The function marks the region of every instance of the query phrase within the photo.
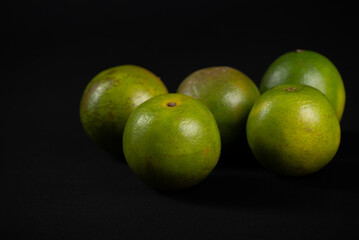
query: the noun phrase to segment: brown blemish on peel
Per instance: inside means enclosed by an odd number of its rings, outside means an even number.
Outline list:
[[[285,91],[290,92],[298,91],[297,90],[297,88],[293,87],[289,87],[285,89]]]
[[[107,72],[106,71],[106,75],[110,75],[118,71],[117,70],[115,67],[114,69],[112,69]]]
[[[303,129],[307,132],[312,132],[314,130],[311,128],[307,127]]]
[[[299,53],[304,52],[304,50],[302,49],[296,49],[296,52]]]
[[[171,102],[167,103],[167,106],[170,107],[175,107],[176,105],[176,103],[174,102]]]
[[[204,154],[207,155],[209,153],[210,149],[208,147],[204,149]]]

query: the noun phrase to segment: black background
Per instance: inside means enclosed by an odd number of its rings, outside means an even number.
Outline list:
[[[85,1],[27,1],[8,3],[3,6],[1,34],[3,42],[1,72],[1,205],[0,214],[3,224],[0,231],[6,238],[69,239],[220,239],[227,238],[250,239],[337,239],[344,236],[351,240],[358,237],[359,214],[358,166],[356,152],[358,128],[357,105],[358,101],[357,42],[358,19],[353,5],[315,5],[303,2],[287,5],[277,2],[264,5],[258,1],[243,3],[239,1],[115,1],[105,0],[92,3]],[[171,92],[175,92],[178,85],[188,74],[200,68],[219,65],[231,66],[244,72],[258,85],[265,70],[273,60],[282,54],[299,48],[313,50],[324,54],[336,65],[343,77],[347,93],[347,103],[342,122],[342,142],[337,155],[329,165],[318,173],[300,178],[284,178],[276,176],[262,168],[244,146],[233,147],[231,152],[227,151],[216,168],[207,179],[196,187],[178,193],[163,193],[151,189],[138,180],[124,163],[103,151],[90,141],[81,126],[78,114],[81,94],[92,77],[104,69],[121,64],[134,64],[142,66],[159,75]]]

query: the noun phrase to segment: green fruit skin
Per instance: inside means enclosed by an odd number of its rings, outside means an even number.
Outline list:
[[[328,164],[335,155],[339,147],[340,141],[340,125],[335,113],[328,100],[320,91],[308,86],[290,84],[292,85],[283,85],[275,87],[265,92],[254,105],[249,115],[247,123],[247,137],[249,145],[258,161],[266,168],[280,175],[296,176],[305,175],[316,172]],[[288,87],[298,89],[295,91],[286,91]]]
[[[197,184],[207,177],[217,164],[220,155],[221,145],[219,131],[217,125],[213,116],[206,106],[198,100],[188,96],[173,93],[155,97],[147,101],[138,107],[130,116],[126,125],[123,138],[123,148],[125,156],[129,166],[138,177],[147,184],[152,187],[161,190],[178,190],[187,188]],[[178,105],[174,107],[169,107],[165,104],[169,102],[174,102]]]
[[[254,82],[247,76],[241,72],[233,68],[224,66],[206,68],[196,71],[184,79],[176,92],[191,96],[200,100],[206,104],[216,119],[222,139],[223,145],[227,145],[232,142],[240,136],[245,140],[245,127],[247,118],[250,110],[255,101],[259,98],[260,93]]]
[[[105,150],[115,155],[122,156],[122,139],[124,127],[129,116],[135,108],[145,101],[155,96],[168,93],[167,88],[159,78],[149,71],[141,67],[133,65],[123,65],[111,68],[101,72],[92,79],[87,86],[83,94],[80,105],[80,119],[85,131],[94,142]]]
[[[296,51],[288,52],[278,58],[269,66],[262,79],[260,86],[260,90],[262,93],[275,86],[283,84],[302,84],[311,86],[319,90],[327,96],[336,112],[338,119],[341,120],[344,110],[346,97],[345,90],[342,78],[339,72],[333,63],[326,57],[318,53],[307,50],[298,50]]]

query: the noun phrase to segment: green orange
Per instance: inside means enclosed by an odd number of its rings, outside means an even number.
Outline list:
[[[216,165],[220,155],[221,145],[219,131],[215,120],[212,114],[206,106],[198,100],[186,95],[172,93],[154,97],[140,105],[130,116],[125,127],[123,138],[123,148],[125,156],[129,166],[135,174],[145,183],[154,188],[162,190],[175,190],[184,189],[197,184],[206,178]]]
[[[326,96],[316,89],[305,85],[291,84],[289,85],[282,85],[272,88],[264,93],[254,105],[249,115],[247,123],[247,136],[249,145],[258,161],[265,167],[274,172],[281,175],[297,176],[310,174],[318,171],[328,164],[334,157],[338,149],[340,142],[340,125],[336,114]]]
[[[86,132],[94,142],[104,149],[116,155],[122,155],[122,138],[124,127],[129,116],[135,108],[145,101],[160,94],[168,93],[167,89],[161,80],[155,75],[149,71],[141,67],[133,65],[123,65],[104,70],[94,77],[87,86],[83,94],[80,105],[80,116],[81,122]]]
[[[260,94],[258,89],[254,82],[250,78],[240,71],[231,67],[223,66],[211,67],[198,70],[191,74],[182,81],[177,91],[179,93],[191,96],[200,100],[208,107],[213,114],[217,122],[222,139],[223,144],[226,145],[232,142],[237,138],[245,136],[245,126],[247,117],[252,106],[259,96]]]
[[[341,120],[344,110],[346,97],[345,90],[342,78],[337,68],[328,58],[317,52],[306,50],[295,50],[297,51],[287,52],[278,58],[269,66],[262,79],[260,86],[260,90],[262,93],[275,86],[283,84],[302,84],[311,86],[319,90],[327,96],[335,111],[339,120]]]

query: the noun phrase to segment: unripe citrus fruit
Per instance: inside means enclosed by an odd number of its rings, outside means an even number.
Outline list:
[[[101,72],[92,79],[87,86],[83,94],[80,105],[80,118],[85,131],[94,142],[104,149],[116,155],[122,155],[122,137],[125,124],[131,112],[140,104],[156,95],[168,93],[167,89],[161,80],[151,72],[141,67],[133,65],[122,65],[105,70]]]
[[[260,86],[260,90],[262,93],[275,86],[283,84],[302,84],[311,86],[319,90],[327,96],[335,111],[339,120],[341,120],[344,111],[346,95],[344,86],[341,75],[333,63],[326,57],[316,52],[305,50],[298,50],[286,53],[278,58],[269,66],[262,79]]]
[[[326,97],[318,90],[309,86],[292,84],[290,85],[281,85],[273,88],[265,92],[254,105],[249,115],[247,123],[247,136],[249,145],[258,161],[265,167],[274,172],[281,175],[297,176],[313,173],[319,170],[325,166],[332,160],[338,149],[340,141],[340,124],[335,112]]]
[[[153,98],[140,105],[130,116],[126,125],[123,137],[123,148],[125,156],[129,166],[138,177],[147,184],[154,188],[162,190],[177,190],[190,187],[200,182],[207,177],[216,165],[219,158],[221,146],[218,128],[214,118],[212,114],[204,104],[198,100],[188,96],[180,94],[164,94]]]
[[[241,72],[233,68],[224,66],[218,67],[211,67],[198,70],[191,74],[182,81],[177,91],[179,93],[191,96],[204,102],[213,114],[217,122],[222,139],[222,143],[226,145],[230,143],[240,136],[245,136],[245,126],[247,117],[252,106],[260,94],[258,89],[254,82],[247,76]]]

